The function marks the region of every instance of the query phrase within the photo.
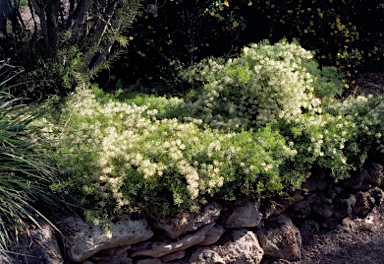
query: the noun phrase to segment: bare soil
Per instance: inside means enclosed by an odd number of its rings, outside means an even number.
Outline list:
[[[344,264],[380,264],[384,263],[384,203],[375,209],[364,219],[354,219],[346,218],[343,222],[337,229],[323,235],[317,235],[313,236],[312,241],[308,244],[303,246],[302,253],[302,260],[296,263]]]

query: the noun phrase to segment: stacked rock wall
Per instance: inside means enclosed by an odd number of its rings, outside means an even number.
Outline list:
[[[31,254],[33,257],[10,255],[9,263],[58,263],[111,264],[136,263],[140,264],[161,263],[259,263],[266,258],[273,258],[294,261],[300,260],[302,242],[310,238],[313,234],[336,228],[345,218],[364,217],[384,200],[384,162],[372,162],[364,168],[353,174],[350,179],[335,183],[327,181],[326,172],[319,169],[302,185],[302,189],[295,192],[288,198],[271,201],[259,201],[245,197],[232,204],[224,204],[212,203],[207,205],[198,213],[186,213],[174,218],[167,218],[150,222],[145,219],[138,219],[128,216],[115,223],[105,223],[97,225],[84,222],[81,218],[73,216],[63,216],[58,224],[64,238],[55,237],[54,232],[32,231],[32,244],[40,250],[31,252],[21,245],[15,248],[21,253]],[[49,224],[44,229],[50,229]],[[47,248],[47,244],[54,246]],[[61,252],[58,245],[62,245]]]

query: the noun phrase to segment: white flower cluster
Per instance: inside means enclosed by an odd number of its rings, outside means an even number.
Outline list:
[[[375,148],[383,153],[384,153],[384,142],[381,131],[384,131],[384,96],[380,95],[374,97],[371,95],[360,95],[356,97],[350,97],[342,102],[333,102],[327,105],[328,109],[326,109],[332,113],[339,112],[343,113],[346,119],[353,123],[356,127],[354,136],[359,136],[366,139],[367,143],[371,137]]]
[[[313,82],[315,77],[311,75],[303,65],[303,61],[309,61],[313,59],[312,54],[298,45],[282,41],[271,46],[266,43],[254,44],[244,48],[242,54],[239,58],[230,60],[224,65],[210,61],[210,72],[201,72],[200,75],[207,74],[204,90],[196,101],[190,102],[188,106],[193,115],[200,116],[203,122],[217,128],[224,128],[230,130],[264,126],[268,123],[283,119],[293,120],[302,113],[302,109],[313,112],[320,112],[320,100],[314,96]]]
[[[62,147],[66,151],[67,165],[71,159],[74,164],[66,168],[67,172],[75,176],[79,184],[83,184],[83,190],[99,197],[99,206],[103,207],[112,197],[116,202],[116,210],[131,205],[132,201],[126,190],[134,187],[135,177],[139,177],[141,181],[146,182],[154,188],[164,180],[177,184],[173,191],[179,195],[185,181],[187,198],[193,200],[198,198],[200,193],[209,193],[223,185],[224,181],[221,169],[227,164],[217,159],[224,159],[225,154],[221,151],[220,142],[225,139],[231,137],[231,134],[218,135],[218,132],[200,130],[194,123],[182,123],[175,119],[157,119],[158,109],[150,109],[149,105],[142,106],[114,101],[102,103],[98,101],[92,91],[79,89],[70,98],[67,102],[64,115],[68,117],[67,124],[68,128],[62,135],[61,141]],[[205,160],[200,163],[199,156],[207,152]],[[85,166],[80,169],[78,161]],[[74,155],[80,158],[74,161]]]

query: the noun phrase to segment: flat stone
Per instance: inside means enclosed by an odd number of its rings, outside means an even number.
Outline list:
[[[155,258],[147,258],[149,259],[145,259],[139,260],[135,263],[140,264],[161,264],[163,263],[161,259]],[[122,263],[120,264],[124,264],[126,263]]]
[[[212,223],[220,217],[221,207],[218,203],[212,203],[205,206],[201,213],[183,213],[182,215],[175,217],[164,218],[157,221],[153,222],[153,227],[162,230],[166,236],[170,238],[175,239],[188,232],[197,230],[201,227]]]
[[[94,263],[97,264],[132,264],[132,261],[128,254],[128,250],[131,248],[131,244],[126,246],[118,247],[110,249],[103,250],[98,252],[89,259],[90,260]]]
[[[230,216],[229,214],[229,216],[225,222],[224,227],[227,228],[233,228],[237,229],[242,228],[255,227],[259,225],[262,218],[262,214],[259,209],[260,209],[260,203],[255,201],[247,201],[243,206],[237,207],[236,208]]]
[[[69,259],[74,262],[80,262],[85,260],[102,250],[109,249],[121,246],[125,246],[144,241],[153,236],[153,231],[147,226],[147,221],[143,219],[139,220],[131,220],[128,215],[125,219],[115,223],[111,222],[100,224],[87,223],[80,218],[75,216],[68,216],[62,218],[60,222],[61,230],[65,236],[67,241],[65,243]],[[109,231],[105,231],[104,224],[108,224]]]
[[[180,259],[184,258],[186,254],[186,251],[184,250],[180,251],[179,251],[165,256],[161,258],[164,263],[166,263]]]
[[[207,233],[216,223],[212,223],[206,226],[205,226],[194,234],[190,234],[186,235],[178,241],[174,242],[164,241],[166,242],[146,242],[139,244],[132,248],[133,253],[131,257],[142,256],[147,256],[156,258],[161,257],[176,252],[181,251],[200,243],[205,239]]]
[[[224,233],[225,231],[225,230],[222,226],[218,225],[215,225],[214,227],[209,230],[208,231],[205,236],[205,239],[200,243],[197,245],[203,246],[210,245],[216,243]]]

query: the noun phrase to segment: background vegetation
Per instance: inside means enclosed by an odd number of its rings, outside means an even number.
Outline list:
[[[233,0],[207,0],[203,1],[169,1],[159,8],[159,17],[154,17],[144,13],[139,13],[132,28],[123,34],[130,38],[128,51],[116,65],[116,70],[108,74],[113,88],[118,79],[133,84],[140,80],[145,89],[147,83],[160,82],[160,86],[165,85],[172,91],[184,90],[177,75],[178,70],[192,65],[209,56],[237,56],[243,46],[249,43],[257,43],[267,38],[273,44],[284,38],[290,41],[297,39],[305,49],[315,51],[317,60],[323,65],[334,66],[347,74],[346,88],[353,82],[352,75],[363,69],[374,69],[378,64],[382,65],[384,48],[384,34],[382,26],[384,22],[384,7],[381,0],[368,1],[354,0],[301,1],[303,0],[286,1]]]

